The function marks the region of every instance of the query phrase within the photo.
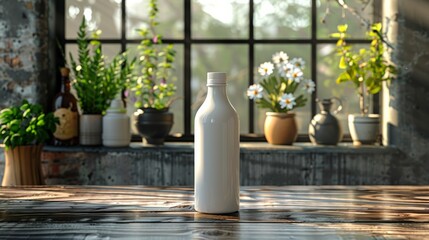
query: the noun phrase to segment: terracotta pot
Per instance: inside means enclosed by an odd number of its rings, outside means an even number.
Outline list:
[[[296,140],[298,131],[294,113],[285,113],[267,112],[265,121],[264,126],[264,133],[268,143],[276,145],[291,145]]]
[[[100,114],[83,114],[82,116],[81,114],[79,121],[80,121],[79,128],[80,129],[79,136],[79,141],[81,145],[87,145],[92,146],[101,145],[102,143],[102,115]]]
[[[43,146],[41,145],[28,145],[26,146],[19,146],[12,149],[5,150],[5,165],[4,174],[2,182],[2,186],[8,186],[31,185],[40,185],[44,183],[42,179],[41,168],[41,154]]]
[[[163,145],[166,137],[167,137],[173,125],[174,121],[174,115],[166,109],[162,109],[160,110],[152,108],[142,108],[135,113],[137,117],[135,125],[139,133],[143,138],[143,143],[147,144],[156,145]]]
[[[362,115],[356,114],[350,114],[348,117],[348,121],[349,129],[354,145],[370,145],[375,144],[379,135],[379,115],[377,114]]]

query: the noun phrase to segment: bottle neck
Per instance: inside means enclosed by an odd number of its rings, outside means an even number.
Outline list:
[[[62,77],[61,93],[62,92],[70,92],[71,86],[71,85],[70,81],[68,77]]]
[[[333,103],[328,102],[330,103],[324,103],[326,102],[322,103],[322,112],[330,112],[330,111],[332,104]]]
[[[207,98],[218,100],[216,99],[228,99],[227,97],[226,88],[226,84],[211,84],[207,85]]]

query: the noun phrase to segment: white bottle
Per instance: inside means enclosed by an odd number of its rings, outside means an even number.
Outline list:
[[[238,115],[228,99],[226,92],[226,74],[219,72],[209,72],[207,75],[207,97],[195,116],[195,154],[195,210],[199,212],[218,214],[235,212],[239,210],[239,193],[240,189],[239,176],[239,159],[240,155],[239,138],[239,120]]]
[[[102,133],[102,140],[104,146],[113,147],[124,147],[129,146],[131,138],[130,127],[130,119],[126,112],[121,98],[119,94],[112,101],[109,108],[107,109],[106,114],[103,118],[103,122],[102,124],[103,128]]]

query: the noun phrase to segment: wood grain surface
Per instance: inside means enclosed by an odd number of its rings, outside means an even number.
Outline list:
[[[429,239],[429,186],[296,186],[274,187],[242,187],[240,211],[230,215],[213,215],[197,213],[193,210],[193,189],[180,187],[110,186],[41,186],[33,187],[0,188],[0,239],[139,239],[143,238],[200,239],[220,238],[263,239],[345,239]]]

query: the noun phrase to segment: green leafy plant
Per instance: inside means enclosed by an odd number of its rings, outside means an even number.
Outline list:
[[[71,64],[75,79],[72,86],[76,89],[79,104],[84,114],[101,114],[107,109],[111,101],[116,95],[120,91],[125,88],[132,77],[133,68],[136,60],[127,61],[127,53],[123,53],[116,56],[108,66],[105,62],[105,57],[102,52],[102,44],[98,41],[101,31],[95,31],[92,35],[92,42],[87,35],[87,27],[85,18],[84,17],[79,28],[77,41],[78,47],[78,63],[76,62],[71,53],[70,54]]]
[[[14,148],[18,146],[36,144],[41,144],[50,138],[51,134],[56,130],[56,124],[59,123],[59,118],[54,117],[53,113],[44,114],[42,107],[38,104],[31,104],[26,100],[24,100],[21,105],[4,109],[0,113],[0,137],[7,148]]]
[[[247,96],[252,100],[254,100],[258,107],[268,109],[273,112],[282,112],[286,113],[296,108],[305,106],[306,101],[305,94],[311,94],[315,89],[315,83],[309,79],[304,79],[303,70],[305,63],[302,58],[294,58],[289,61],[289,56],[282,51],[281,52],[275,53],[272,58],[273,62],[264,62],[259,66],[258,71],[263,77],[261,81],[250,86],[247,91]]]
[[[349,36],[347,33],[348,25],[339,25],[337,28],[339,32],[331,34],[331,36],[338,39],[336,47],[339,58],[339,68],[343,70],[336,80],[337,83],[351,82],[356,88],[360,101],[360,110],[363,115],[368,114],[368,99],[370,95],[377,94],[382,88],[382,83],[394,79],[396,72],[396,67],[388,62],[383,55],[385,51],[382,34],[382,23],[374,23],[371,27],[367,34],[371,42],[369,48],[362,48],[357,51],[353,51],[352,47],[348,44],[346,40]]]
[[[139,66],[137,76],[131,84],[131,91],[133,91],[136,98],[135,105],[136,108],[147,108],[164,109],[169,107],[173,101],[176,90],[176,86],[171,82],[167,82],[174,80],[171,74],[176,53],[171,44],[162,46],[162,36],[155,33],[155,27],[159,24],[156,20],[156,16],[158,12],[157,4],[156,0],[150,0],[149,17],[149,28],[138,29],[139,35],[143,38],[138,47],[138,60]]]

